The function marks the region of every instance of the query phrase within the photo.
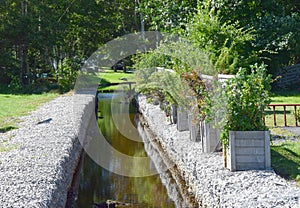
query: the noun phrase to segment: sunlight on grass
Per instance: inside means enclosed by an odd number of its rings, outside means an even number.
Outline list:
[[[286,91],[288,92],[283,92],[275,93],[275,94],[271,99],[271,104],[300,104],[300,92],[298,91]],[[286,112],[287,126],[295,126],[295,120],[294,107],[290,106],[286,106]],[[277,126],[284,126],[284,111],[283,107],[276,107],[276,122]],[[265,120],[267,126],[270,127],[274,127],[273,109],[272,107],[265,110],[266,115]],[[297,107],[298,110],[300,107]]]
[[[105,86],[105,85],[109,85],[111,83],[115,83],[130,82],[134,82],[135,80],[135,74],[132,72],[122,73],[124,72],[115,72],[112,70],[105,70],[105,73],[98,73],[97,75],[100,79],[100,83],[104,85],[98,88],[100,89],[99,90],[105,91],[109,91],[120,90],[120,86],[116,85],[112,86]]]
[[[58,96],[60,94],[52,93],[48,93],[46,94],[20,95],[4,94],[0,94],[0,132],[5,132],[9,130],[13,129],[17,127],[17,123],[20,122],[19,117],[26,115],[30,112],[34,110],[39,106],[44,103],[49,101]]]
[[[296,180],[299,187],[300,185],[300,140],[299,138],[297,142],[288,141],[274,145],[271,146],[272,166],[274,168],[275,172],[284,177],[291,180]]]
[[[112,70],[105,70],[105,73],[97,73],[98,76],[102,79],[107,80],[107,81],[112,83],[117,82],[123,81],[119,79],[124,78],[125,78],[129,81],[134,81],[135,79],[135,74],[133,73],[128,72],[128,73],[119,72],[115,72]]]

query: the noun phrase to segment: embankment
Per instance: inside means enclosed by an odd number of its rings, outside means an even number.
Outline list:
[[[0,143],[7,148],[0,152],[0,207],[4,208],[9,207],[37,207],[64,208],[66,203],[68,192],[72,182],[73,175],[82,151],[82,146],[80,140],[84,142],[89,124],[92,116],[95,116],[95,95],[86,93],[88,94],[69,96],[61,96],[39,108],[28,116],[21,118],[23,121],[19,124],[20,128],[0,135]]]
[[[159,145],[157,150],[163,158],[168,158],[170,164],[173,163],[176,171],[170,171],[178,175],[173,178],[182,179],[180,186],[183,194],[188,195],[189,199],[194,199],[194,203],[196,207],[278,207],[300,207],[300,189],[280,177],[273,171],[243,171],[231,172],[223,167],[223,158],[221,153],[202,153],[200,143],[190,141],[188,131],[182,132],[177,131],[176,126],[167,121],[164,113],[160,110],[159,106],[147,103],[145,96],[138,96],[139,107],[144,119],[143,126],[152,132],[152,141]]]

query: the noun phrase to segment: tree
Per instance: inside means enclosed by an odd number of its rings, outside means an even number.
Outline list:
[[[120,1],[92,0],[81,1],[69,0],[60,1],[56,0],[18,0],[14,1],[8,0],[4,0],[0,2],[0,36],[1,40],[0,45],[0,72],[6,84],[12,82],[19,87],[33,82],[37,75],[44,72],[57,75],[59,68],[65,60],[76,61],[89,57],[99,46],[116,37],[137,30],[135,22],[135,11],[134,2],[127,0]]]
[[[297,1],[269,0],[261,0],[257,1],[247,0],[206,0],[205,3],[209,8],[221,17],[220,20],[223,22],[238,22],[241,27],[249,28],[252,27],[256,30],[256,38],[253,42],[253,45],[256,51],[260,52],[259,56],[261,60],[265,62],[269,67],[270,72],[274,72],[278,68],[292,64],[298,63],[300,60],[300,45],[295,43],[299,43],[300,27],[300,17],[299,13],[300,9],[300,3]]]
[[[138,7],[139,12],[143,14],[144,21],[146,24],[147,29],[151,30],[155,30],[163,32],[175,32],[179,29],[185,29],[185,25],[189,20],[190,15],[194,12],[197,7],[197,0],[187,1],[189,0],[167,0],[163,1],[157,0],[140,0]]]
[[[186,37],[196,44],[199,48],[209,55],[210,59],[219,73],[236,73],[239,67],[245,67],[256,62],[258,56],[251,44],[254,39],[255,31],[251,28],[243,28],[238,23],[222,22],[222,18],[217,14],[212,12],[210,8],[205,6],[199,6],[198,11],[194,15],[188,25],[187,23]]]

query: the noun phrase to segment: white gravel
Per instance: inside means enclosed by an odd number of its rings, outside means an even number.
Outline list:
[[[78,137],[79,129],[81,125],[81,119],[86,105],[80,105],[74,115],[74,100],[77,96],[61,96],[44,105],[28,116],[22,118],[23,122],[19,124],[20,128],[9,132],[0,134],[0,144],[6,151],[0,151],[0,208],[14,207],[51,207],[55,208],[64,207],[66,202],[68,189],[71,184],[74,170],[76,167],[82,148],[79,142]],[[87,99],[86,103],[91,102],[91,99]]]
[[[164,113],[160,110],[159,106],[148,104],[145,96],[139,96],[138,100],[139,102],[140,110],[147,121],[150,129],[156,134],[162,145],[165,151],[177,166],[182,176],[188,185],[187,188],[195,194],[196,202],[203,207],[257,207],[300,208],[300,189],[293,184],[285,180],[279,176],[273,171],[243,171],[231,172],[223,167],[223,156],[219,153],[201,153],[201,147],[200,143],[196,143],[189,140],[189,135],[188,131],[182,132],[178,132],[175,125],[171,125],[167,120]]]

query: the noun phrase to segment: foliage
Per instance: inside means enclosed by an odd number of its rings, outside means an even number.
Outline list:
[[[247,69],[241,67],[238,72],[234,78],[227,80],[224,90],[221,95],[224,98],[220,100],[213,100],[225,106],[223,107],[224,113],[219,124],[222,128],[221,139],[224,145],[228,144],[229,131],[241,131],[262,130],[266,130],[266,127],[263,122],[264,110],[270,102],[270,91],[271,87],[270,85],[272,80],[270,75],[266,76],[266,67],[264,64],[260,65],[250,65],[251,70],[251,74],[247,74]]]
[[[66,92],[73,88],[75,84],[75,82],[77,78],[78,72],[80,68],[80,63],[73,61],[70,59],[65,59],[62,64],[58,69],[58,82],[60,89],[62,92]]]
[[[197,0],[167,0],[163,1],[159,0],[141,0],[139,6],[139,11],[142,15],[144,21],[150,30],[154,30],[172,33],[173,32],[177,32],[181,29],[185,29],[186,24],[189,20],[190,15],[194,12],[197,5]]]
[[[220,16],[209,11],[207,7],[199,7],[191,21],[187,26],[186,36],[206,53],[209,54],[210,59],[219,73],[227,73],[234,74],[238,68],[248,66],[258,61],[258,55],[251,45],[254,39],[255,31],[251,28],[244,28],[239,25],[238,22],[233,23],[227,22],[222,22]]]
[[[300,59],[300,46],[296,44],[299,40],[300,29],[299,24],[300,17],[299,13],[300,5],[298,1],[286,1],[274,0],[254,1],[234,0],[236,1],[228,0],[205,0],[205,5],[212,11],[220,16],[222,22],[239,22],[240,25],[247,28],[252,27],[255,29],[256,33],[255,39],[252,43],[255,51],[259,52],[260,60],[264,61],[269,66],[269,70],[272,72],[281,67],[298,63]]]
[[[134,2],[128,0],[116,1],[96,0],[76,1],[47,1],[29,0],[31,1],[19,0],[15,1],[3,0],[0,4],[0,71],[1,79],[7,84],[11,83],[15,86],[22,86],[32,84],[37,76],[42,73],[49,73],[58,76],[57,71],[61,71],[60,76],[71,73],[65,63],[65,59],[76,62],[73,57],[88,57],[101,45],[118,36],[138,30],[136,26]]]
[[[206,72],[209,74],[214,74],[213,68],[204,53],[192,44],[187,41],[179,40],[176,42],[161,44],[156,50],[138,56],[135,60],[135,66],[138,70],[137,72],[138,88],[140,91],[154,94],[158,97],[160,101],[167,101],[170,105],[174,103],[191,112],[196,116],[198,121],[205,119],[205,112],[203,107],[205,106],[207,94],[206,91],[206,87],[201,77],[201,73]]]
[[[144,93],[156,98],[161,102],[165,102],[169,104],[169,105],[173,104],[177,104],[181,106],[186,109],[188,109],[189,103],[187,97],[191,92],[187,85],[184,85],[179,75],[173,72],[169,71],[163,69],[159,71],[154,71],[148,76],[147,68],[143,70],[136,71],[137,81],[137,91]]]
[[[182,74],[183,81],[188,83],[189,88],[193,91],[193,95],[195,96],[196,103],[194,104],[197,108],[195,114],[193,115],[197,115],[196,118],[197,116],[196,120],[201,121],[202,121],[205,119],[206,113],[204,109],[207,104],[207,95],[208,97],[207,90],[205,84],[205,83],[201,78],[196,72],[193,72],[189,74],[186,73]]]

